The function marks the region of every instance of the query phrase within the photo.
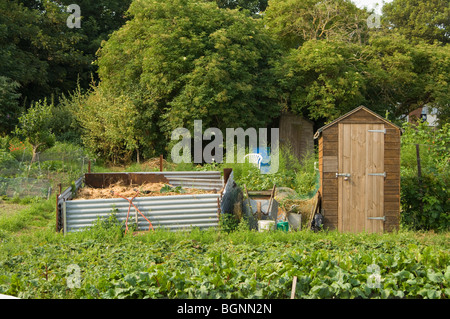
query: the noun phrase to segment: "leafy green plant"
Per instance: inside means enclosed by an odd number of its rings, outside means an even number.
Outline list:
[[[450,202],[449,198],[450,172],[450,158],[449,154],[450,146],[450,124],[448,123],[441,128],[436,130],[428,126],[427,123],[418,123],[417,127],[410,124],[404,124],[404,134],[402,135],[401,184],[402,224],[413,229],[417,229],[450,230]],[[421,171],[420,177],[418,172],[417,153],[416,144],[419,148],[419,152]]]
[[[173,192],[178,193],[184,193],[187,191],[180,186],[173,186],[175,187],[165,184],[160,190],[161,193]]]

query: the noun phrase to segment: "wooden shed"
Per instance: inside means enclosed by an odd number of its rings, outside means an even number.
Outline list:
[[[337,229],[342,232],[360,232],[379,233],[398,229],[400,217],[400,143],[401,129],[397,126],[365,107],[360,106],[316,131],[314,138],[318,139],[319,155],[319,166],[321,183],[319,191],[321,196],[321,211],[324,218],[324,228]]]
[[[314,138],[313,140],[314,133],[313,122],[310,121],[298,115],[286,112],[285,112],[280,116],[279,123],[279,137],[281,146],[288,146],[296,157],[300,160],[309,152],[314,152]]]

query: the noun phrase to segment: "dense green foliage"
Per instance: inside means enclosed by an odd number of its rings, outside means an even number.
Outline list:
[[[420,123],[417,127],[413,125],[405,125],[402,138],[401,177],[401,184],[402,224],[413,229],[419,229],[450,230],[450,153],[450,124],[448,123],[438,130],[434,130],[427,126],[426,122]],[[418,166],[418,155],[419,156],[421,171],[419,177]],[[419,148],[419,155],[417,152],[416,144]]]
[[[194,3],[183,0],[168,1],[134,1],[128,12],[132,18],[126,25],[112,35],[99,52],[99,74],[101,81],[99,90],[95,90],[92,95],[101,95],[106,91],[115,99],[129,99],[135,114],[130,114],[136,129],[120,136],[127,140],[137,139],[143,150],[144,156],[153,156],[166,151],[172,130],[178,127],[193,128],[193,120],[203,120],[203,126],[224,129],[228,127],[265,127],[278,113],[273,78],[269,72],[269,62],[275,55],[275,44],[264,28],[262,22],[236,10],[222,10],[212,3]],[[97,121],[96,114],[89,111],[95,107],[85,106],[87,117],[82,118],[83,125],[90,125],[89,121]],[[95,135],[95,131],[87,130],[88,139]],[[104,152],[100,142],[97,147]],[[110,128],[104,127],[107,135]]]
[[[316,121],[330,121],[361,104],[381,114],[390,113],[396,118],[426,104],[438,108],[442,123],[448,122],[450,65],[449,47],[444,41],[434,43],[422,38],[411,41],[410,35],[396,28],[392,28],[386,20],[377,29],[370,29],[367,25],[368,12],[358,9],[348,1],[315,1],[274,0],[269,2],[265,17],[270,31],[278,36],[286,48],[275,68],[279,83],[282,106]],[[415,25],[423,29],[426,24],[425,20]],[[393,1],[390,5],[401,6],[401,1]],[[425,1],[418,1],[426,7]],[[413,23],[412,18],[408,22]]]
[[[189,232],[172,232],[160,230],[135,237],[129,233],[124,236],[123,229],[111,218],[100,222],[90,230],[65,236],[42,231],[27,239],[14,240],[9,231],[2,226],[0,234],[0,292],[25,298],[196,298],[290,298],[293,277],[298,276],[296,298],[448,298],[450,291],[449,245],[445,235],[425,235],[406,233],[378,235],[300,232],[287,233],[280,231],[269,233],[262,233],[246,230],[245,224],[239,225],[239,229],[233,232],[193,230]]]
[[[124,13],[130,4],[131,0],[104,0],[98,1],[84,0],[75,2],[80,6],[81,16],[81,28],[69,28],[66,23],[70,13],[66,11],[68,5],[74,2],[69,0],[40,1],[34,0],[12,0],[0,2],[0,51],[2,58],[0,62],[0,74],[21,85],[17,92],[21,94],[21,104],[28,106],[31,102],[54,95],[56,99],[60,94],[69,92],[75,89],[78,80],[86,89],[96,69],[92,62],[96,59],[95,55],[100,45],[101,41],[106,40],[110,32],[120,27],[125,21]]]
[[[46,100],[35,102],[19,119],[19,124],[15,131],[17,135],[27,140],[31,144],[32,150],[32,162],[35,161],[37,153],[44,150],[49,147],[53,146],[55,140],[55,136],[51,130],[50,125],[52,106]]]
[[[192,129],[193,120],[203,120],[203,127],[264,127],[274,124],[282,111],[291,111],[319,123],[328,122],[362,104],[383,115],[389,113],[392,121],[423,105],[437,108],[441,123],[448,123],[450,92],[450,59],[448,37],[448,0],[395,0],[384,6],[381,25],[372,29],[366,21],[371,12],[359,8],[348,0],[305,1],[283,0],[208,0],[195,2],[183,0],[159,1],[137,0],[133,1],[85,0],[77,2],[81,10],[81,28],[70,28],[66,25],[68,0],[35,1],[31,0],[11,0],[0,4],[0,48],[3,58],[0,64],[0,135],[8,134],[16,125],[20,116],[33,102],[46,97],[55,101],[51,126],[57,140],[79,143],[105,160],[126,162],[136,158],[147,158],[171,152],[170,134],[177,126]]]
[[[383,5],[383,16],[387,23],[412,39],[423,39],[431,43],[437,41],[444,43],[450,43],[450,6],[448,0],[429,0],[425,1],[415,0],[396,0]]]

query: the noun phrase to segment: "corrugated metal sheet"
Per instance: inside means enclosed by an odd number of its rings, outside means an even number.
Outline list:
[[[133,203],[144,215],[151,223],[154,229],[160,228],[164,228],[172,230],[189,229],[193,227],[206,228],[218,226],[219,220],[218,214],[220,199],[220,194],[200,194],[196,195],[186,195],[143,197],[134,198]],[[81,230],[94,224],[98,218],[107,218],[114,211],[118,220],[125,223],[127,216],[129,206],[129,202],[122,198],[116,198],[112,199],[76,200],[64,201],[63,205],[64,233]],[[133,206],[131,206],[129,220],[129,224],[136,221],[136,216],[138,222],[137,226],[138,230],[149,230],[149,222],[137,212]]]
[[[179,172],[175,171],[173,172],[159,172],[162,174],[168,179],[170,184],[174,186],[181,186],[184,188],[193,188],[207,190],[215,190],[220,191],[224,185],[224,182],[220,171],[181,171]]]
[[[207,190],[215,190],[219,191],[224,187],[224,182],[220,171],[165,171],[163,172],[138,172],[106,173],[92,173],[86,174],[86,183],[93,187],[106,187],[113,183],[120,181],[125,184],[139,184],[149,182],[161,182],[161,180],[165,179],[165,181],[174,186],[181,186],[185,188],[193,188]]]
[[[66,200],[72,198],[72,187],[69,187],[59,195],[58,200],[61,201],[65,199]],[[75,191],[79,189],[82,185],[83,181],[83,177],[81,177],[76,181],[75,182],[75,186],[76,190]]]

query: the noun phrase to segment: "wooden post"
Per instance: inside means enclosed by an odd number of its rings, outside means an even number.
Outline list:
[[[91,173],[91,160],[89,160],[88,163],[88,173]]]
[[[293,279],[292,287],[291,292],[291,299],[294,299],[295,298],[296,286],[297,280],[297,276],[294,276]]]
[[[257,219],[260,220],[261,220],[261,202],[257,202]]]
[[[59,198],[60,194],[61,196],[62,185],[60,182],[58,185],[58,193],[56,195],[56,224],[55,229],[56,227],[56,232],[59,232],[59,216],[60,218],[59,209],[59,204],[58,206]]]
[[[416,154],[417,158],[418,176],[418,182],[420,197],[420,212],[422,215],[423,211],[423,197],[422,182],[421,165],[420,152],[419,148],[419,144],[416,144]]]
[[[163,156],[161,153],[160,158],[160,172],[164,171],[163,170]]]
[[[268,209],[266,214],[269,215],[272,208],[273,199],[275,195],[276,185],[277,184],[274,184],[271,194],[269,202]]]

